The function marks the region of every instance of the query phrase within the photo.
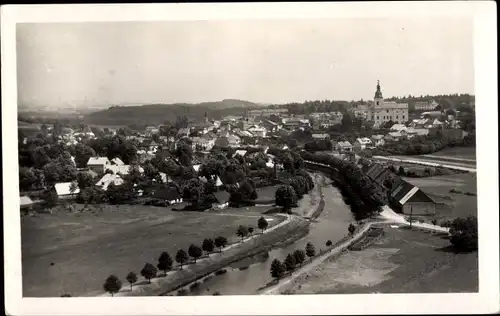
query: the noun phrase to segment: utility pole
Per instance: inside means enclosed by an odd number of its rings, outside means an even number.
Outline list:
[[[410,224],[410,229],[412,226],[412,206],[410,203],[410,222],[409,220]]]

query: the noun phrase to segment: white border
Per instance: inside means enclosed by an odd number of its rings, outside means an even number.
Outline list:
[[[496,3],[491,1],[471,1],[431,2],[416,2],[312,3],[249,3],[227,4],[168,4],[1,6],[2,105],[4,226],[5,290],[6,314],[17,315],[161,315],[165,314],[186,315],[190,314],[221,315],[254,314],[258,315],[339,314],[365,314],[485,313],[498,312],[500,308],[499,285],[498,202],[497,99]],[[477,157],[478,171],[479,245],[479,294],[413,294],[325,295],[259,296],[109,298],[21,298],[21,254],[18,185],[17,178],[18,174],[17,147],[16,51],[15,22],[131,21],[220,19],[359,18],[386,18],[395,17],[402,18],[434,16],[438,18],[460,16],[474,18],[476,104],[477,112]]]

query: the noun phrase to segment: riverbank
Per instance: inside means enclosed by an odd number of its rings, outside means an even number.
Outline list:
[[[477,252],[457,254],[450,250],[449,241],[442,233],[432,233],[409,229],[405,226],[385,224],[384,229],[384,234],[371,241],[367,247],[351,251],[345,251],[339,256],[332,256],[306,273],[297,278],[286,287],[282,289],[281,293],[292,294],[359,294],[382,293],[417,293],[478,292],[478,259]]]

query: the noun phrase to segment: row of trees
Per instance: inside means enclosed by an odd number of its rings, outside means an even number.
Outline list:
[[[316,254],[315,246],[311,243],[309,241],[306,245],[305,250],[297,250],[292,253],[288,254],[283,262],[278,259],[274,259],[271,264],[270,271],[272,277],[279,280],[288,272],[289,273],[293,272],[297,267],[301,267],[305,261],[307,255],[311,260]]]
[[[380,212],[382,206],[388,203],[386,193],[375,183],[359,168],[353,163],[339,159],[330,155],[322,154],[312,154],[304,151],[300,153],[304,160],[326,165],[332,168],[332,176],[334,183],[339,189],[343,197],[345,203],[350,206],[356,220],[360,220],[370,216],[374,213]]]
[[[219,248],[219,252],[221,253],[223,248],[228,245],[228,240],[222,236],[218,236],[213,239],[207,238],[203,240],[201,247],[194,244],[190,245],[187,252],[183,249],[178,250],[175,256],[175,260],[178,264],[180,269],[189,262],[189,257],[193,258],[195,264],[196,264],[196,260],[202,257],[204,251],[207,256],[214,252],[215,248]],[[168,271],[171,271],[173,264],[173,260],[168,252],[162,252],[159,258],[156,266],[150,263],[146,263],[140,272],[140,275],[144,277],[150,284],[152,279],[156,277],[158,273],[158,270],[163,271],[165,277]],[[118,277],[114,275],[110,275],[105,281],[103,285],[104,290],[112,295],[119,292],[122,287],[122,283]],[[253,228],[240,225],[237,231],[237,235],[243,239],[249,234],[253,234]],[[126,279],[130,284],[131,291],[138,279],[136,273],[132,271],[126,276]],[[257,226],[263,233],[269,224],[264,217],[260,217],[257,222]]]

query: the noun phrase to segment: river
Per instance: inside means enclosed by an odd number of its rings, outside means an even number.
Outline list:
[[[191,292],[190,295],[211,295],[217,291],[222,295],[241,295],[256,294],[259,288],[265,285],[272,280],[270,273],[270,267],[272,260],[276,258],[283,261],[288,254],[298,249],[305,249],[306,242],[312,242],[318,253],[321,248],[326,248],[326,241],[331,240],[334,244],[339,240],[348,234],[348,225],[353,222],[352,214],[348,206],[343,201],[339,190],[331,185],[326,185],[322,190],[324,196],[325,204],[324,210],[316,220],[311,223],[309,233],[304,238],[300,239],[289,245],[271,250],[268,257],[264,256],[259,256],[259,258],[248,258],[232,265],[226,268],[227,273],[216,276],[212,276],[205,280],[200,280],[200,284],[195,291]]]

